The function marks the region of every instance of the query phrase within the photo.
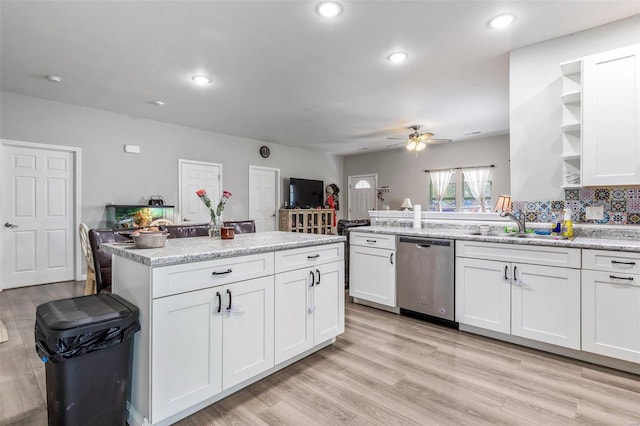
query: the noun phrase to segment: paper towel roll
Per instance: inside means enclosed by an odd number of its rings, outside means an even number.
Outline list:
[[[422,225],[421,214],[421,205],[415,204],[413,207],[413,228],[417,229],[421,229]]]

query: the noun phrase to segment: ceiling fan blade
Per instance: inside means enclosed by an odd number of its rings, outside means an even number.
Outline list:
[[[404,140],[408,139],[406,137],[402,138],[396,138],[388,137],[385,139],[392,140]]]
[[[386,146],[387,148],[399,146],[404,145],[407,143],[405,142],[400,142],[402,143],[397,143],[388,145]]]
[[[418,139],[423,140],[423,141],[431,138],[435,134],[427,132],[419,135]]]
[[[424,142],[428,144],[439,144],[452,142],[452,139],[427,139],[422,142]]]

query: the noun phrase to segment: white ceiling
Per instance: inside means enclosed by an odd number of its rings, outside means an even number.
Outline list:
[[[355,153],[365,149],[383,149],[392,142],[385,137],[401,137],[410,133],[402,128],[417,123],[440,138],[469,139],[465,134],[480,131],[484,136],[508,133],[508,51],[638,14],[640,1],[482,1],[343,1],[344,13],[330,21],[315,14],[316,1],[49,1],[1,1],[1,86],[2,90],[264,141],[339,154]],[[503,11],[517,14],[516,22],[504,31],[488,29],[487,20]],[[400,66],[389,63],[385,57],[394,50],[408,51],[409,60]],[[190,77],[201,72],[212,76],[214,83],[204,88],[194,85]],[[43,76],[57,73],[64,79],[60,84],[49,83]],[[149,104],[155,99],[167,103],[163,108]]]

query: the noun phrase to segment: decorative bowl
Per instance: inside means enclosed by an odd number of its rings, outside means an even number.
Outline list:
[[[160,248],[165,246],[166,240],[168,236],[168,233],[159,231],[153,232],[147,232],[143,231],[136,234],[132,234],[131,236],[133,239],[135,248],[143,249],[152,248]]]

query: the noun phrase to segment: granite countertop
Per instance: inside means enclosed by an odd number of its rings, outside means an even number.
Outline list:
[[[489,235],[469,235],[474,229],[458,229],[431,227],[419,229],[400,227],[378,226],[367,226],[354,228],[350,232],[363,232],[396,235],[463,240],[513,244],[544,246],[567,247],[585,249],[593,249],[636,252],[640,252],[640,239],[626,239],[602,236],[581,236],[578,234],[574,239],[564,240],[543,239],[531,238],[516,238],[507,234],[501,234],[493,236]]]
[[[237,234],[234,239],[228,240],[215,239],[208,237],[178,238],[168,239],[164,247],[152,249],[135,249],[132,244],[102,244],[101,248],[110,253],[130,259],[139,263],[153,267],[195,262],[221,258],[238,256],[334,243],[347,241],[345,236],[327,235],[274,231],[243,234]]]

